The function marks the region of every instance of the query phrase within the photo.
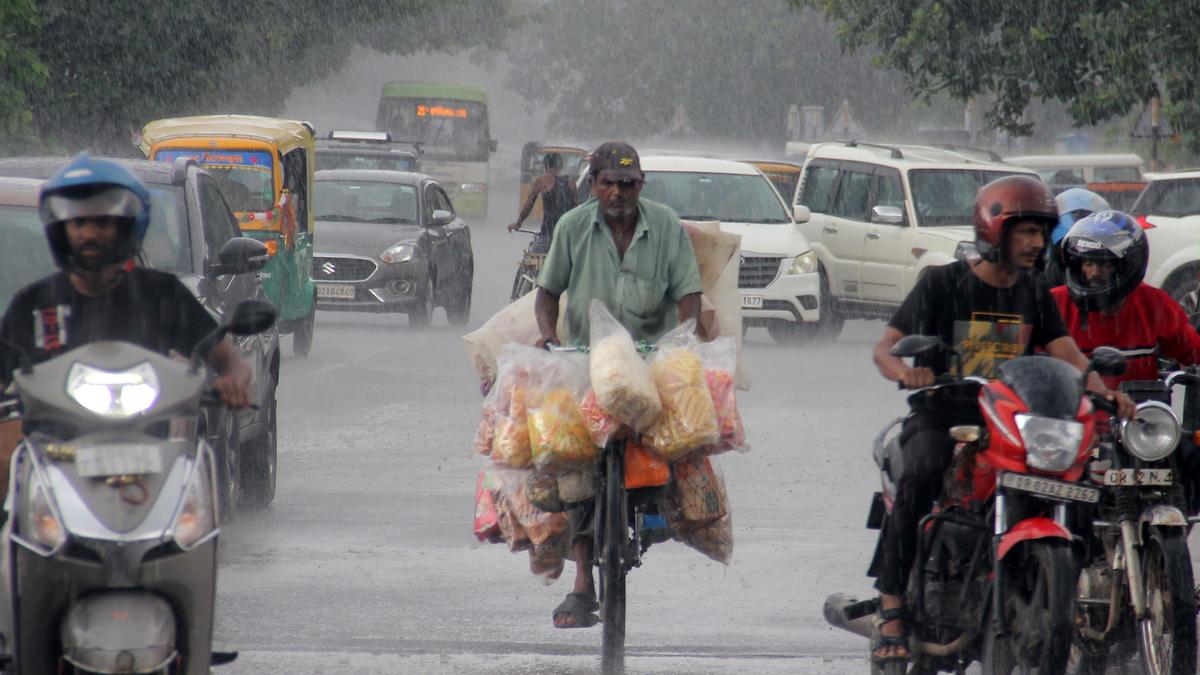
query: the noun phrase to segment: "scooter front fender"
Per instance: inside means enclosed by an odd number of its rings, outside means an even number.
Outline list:
[[[1019,522],[1002,535],[997,552],[997,559],[1002,560],[1020,542],[1049,538],[1061,538],[1068,542],[1072,541],[1072,535],[1066,528],[1049,518],[1039,516],[1028,518]]]

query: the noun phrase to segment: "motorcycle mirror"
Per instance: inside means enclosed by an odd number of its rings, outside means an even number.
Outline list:
[[[903,358],[916,356],[922,353],[941,347],[943,342],[936,336],[912,335],[908,335],[900,339],[891,349],[889,353],[894,356]]]
[[[228,321],[224,326],[228,333],[240,336],[246,336],[256,334],[267,330],[275,323],[277,314],[275,308],[269,303],[259,300],[244,300],[236,305]]]
[[[1088,370],[1096,372],[1103,376],[1112,377],[1121,375],[1125,372],[1127,363],[1125,356],[1115,348],[1104,346],[1095,349],[1089,362]]]

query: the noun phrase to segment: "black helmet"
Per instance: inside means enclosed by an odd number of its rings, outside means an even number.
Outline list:
[[[1094,213],[1076,222],[1062,240],[1062,253],[1067,287],[1072,301],[1084,311],[1106,311],[1117,307],[1142,281],[1146,273],[1149,256],[1149,245],[1144,231],[1132,217],[1120,211],[1107,210]],[[1088,284],[1081,269],[1084,261],[1107,261],[1115,263],[1116,269],[1106,282],[1098,284]]]

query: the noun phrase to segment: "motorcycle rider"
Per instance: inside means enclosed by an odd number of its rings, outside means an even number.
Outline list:
[[[536,198],[541,194],[543,202],[543,223],[540,231],[531,244],[529,249],[530,253],[546,253],[549,249],[554,229],[561,216],[577,206],[576,192],[569,177],[560,175],[563,165],[561,154],[552,152],[546,154],[543,159],[545,173],[532,180],[530,192],[520,211],[517,221],[508,226],[508,232],[517,230],[532,211]]]
[[[1095,212],[1111,209],[1108,202],[1098,194],[1082,188],[1070,188],[1057,195],[1055,199],[1060,217],[1050,234],[1051,244],[1043,276],[1047,287],[1052,289],[1065,283],[1062,265],[1062,240],[1075,222]]]
[[[701,286],[698,264],[689,239],[676,214],[668,207],[639,197],[645,179],[636,150],[623,142],[606,142],[589,155],[588,179],[594,198],[567,213],[559,222],[538,281],[535,309],[540,333],[539,348],[564,341],[584,345],[589,343],[588,307],[592,299],[602,300],[635,340],[653,342],[682,321],[699,318]],[[567,505],[576,573],[574,589],[552,613],[553,624],[559,628],[587,627],[587,620],[598,607],[591,566],[594,527],[592,501]],[[559,296],[568,291],[564,337],[557,334]]]
[[[18,291],[0,322],[0,385],[7,388],[25,356],[35,365],[84,344],[102,340],[124,340],[167,355],[173,350],[187,357],[201,340],[217,327],[214,319],[174,275],[134,266],[150,221],[150,194],[140,180],[125,168],[112,161],[91,158],[82,153],[42,185],[39,197],[39,210],[53,258],[60,270]],[[218,375],[212,385],[224,404],[237,409],[248,406],[252,371],[227,339],[213,346],[206,359]]]
[[[874,350],[874,361],[883,376],[910,390],[928,386],[949,369],[949,355],[944,351],[919,355],[912,368],[889,351],[905,335],[933,335],[960,351],[965,374],[993,377],[1000,363],[1040,348],[1084,371],[1088,361],[1070,336],[1045,286],[1034,273],[1042,264],[1050,228],[1058,221],[1058,210],[1049,188],[1038,179],[1025,176],[1007,176],[980,187],[974,207],[975,240],[980,257],[929,269],[895,312]],[[905,469],[897,484],[893,510],[881,535],[874,571],[881,602],[879,639],[872,645],[872,659],[879,662],[908,660],[908,631],[903,596],[914,557],[919,519],[930,510],[941,489],[942,478],[952,457],[953,443],[947,431],[955,419],[955,411],[919,411],[905,421],[901,435]],[[1101,379],[1093,373],[1088,387],[1116,401],[1122,416],[1131,417],[1134,407],[1128,397],[1109,391]]]

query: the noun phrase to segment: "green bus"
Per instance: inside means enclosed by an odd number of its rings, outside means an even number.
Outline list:
[[[417,82],[392,82],[384,85],[379,103],[376,129],[390,132],[395,141],[420,143],[422,171],[440,182],[460,215],[485,217],[487,208],[489,154],[496,150],[496,141],[490,137],[486,92],[479,86]]]

